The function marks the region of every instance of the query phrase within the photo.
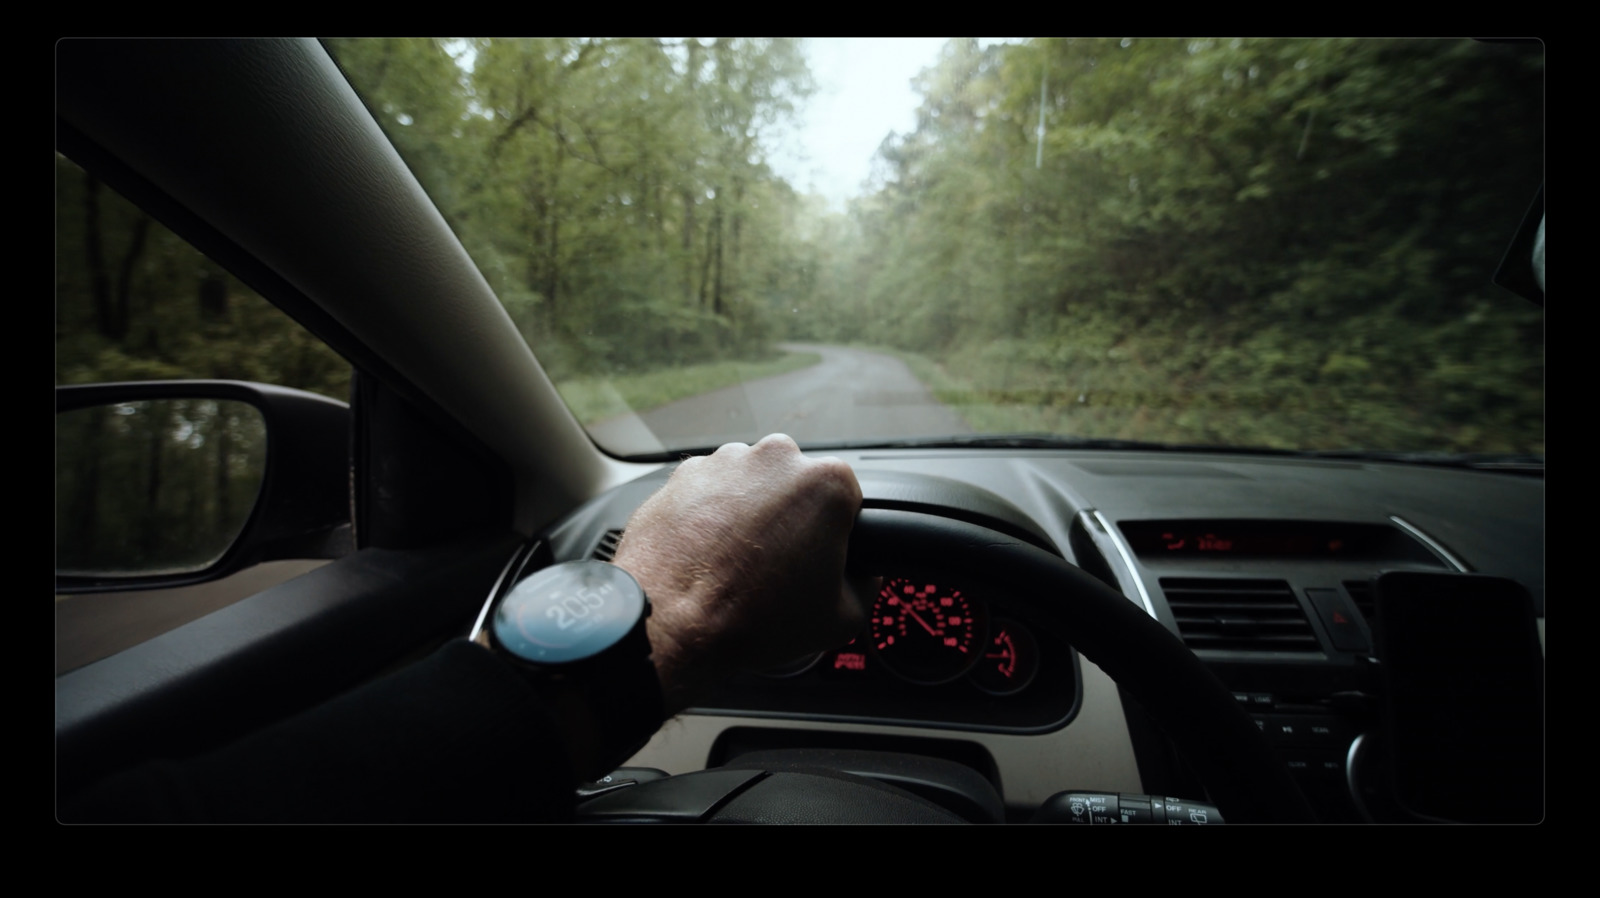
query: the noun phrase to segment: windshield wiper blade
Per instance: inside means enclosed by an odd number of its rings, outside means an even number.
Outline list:
[[[1135,451],[1228,451],[1228,447],[1174,444],[1118,439],[1063,436],[1044,433],[1023,433],[1019,434],[979,434],[881,439],[798,441],[803,451],[845,451],[903,449],[953,449],[978,448],[1118,450]],[[681,447],[658,453],[630,456],[630,461],[676,461],[688,456],[712,454],[718,446]]]
[[[800,444],[803,451],[852,451],[910,449],[1025,449],[1158,452],[1167,453],[1202,453],[1398,463],[1544,476],[1544,460],[1540,456],[1528,454],[1459,453],[1383,450],[1301,450],[1254,446],[1167,443],[1109,438],[1078,437],[1043,433],[1017,433],[1013,434],[977,434],[840,441],[805,441]],[[676,461],[690,455],[711,454],[717,446],[681,448],[653,455],[631,457],[635,461]]]
[[[1304,457],[1404,463],[1479,470],[1544,475],[1544,459],[1540,456],[1528,454],[1454,453],[1419,451],[1339,450],[1309,450],[1295,453]]]
[[[982,434],[831,444],[829,448],[854,449],[917,448],[986,448],[1067,449],[1210,453],[1390,462],[1543,475],[1543,457],[1527,454],[1457,453],[1380,450],[1301,450],[1254,446],[1166,443],[1108,438],[1079,437],[1033,433],[1017,434]]]
[[[845,441],[837,441],[814,445],[802,444],[802,448],[862,450],[913,448],[1009,448],[1032,449],[1081,449],[1158,451],[1204,449],[1212,449],[1217,447],[1189,446],[1120,439],[1077,437],[1036,433],[1016,434],[982,434]]]

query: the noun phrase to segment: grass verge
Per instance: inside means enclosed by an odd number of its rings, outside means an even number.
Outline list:
[[[1029,357],[1031,347],[1020,340],[1006,345],[968,348],[944,354],[944,363],[913,352],[873,347],[877,351],[896,356],[975,432],[1056,435],[1204,445],[1232,445],[1289,448],[1318,445],[1329,431],[1328,411],[1343,398],[1335,396],[1305,397],[1304,408],[1264,391],[1227,387],[1209,390],[1179,387],[1180,378],[1163,358],[1129,362],[1118,358],[1082,358],[1102,354],[1085,352],[1069,367]],[[1303,385],[1284,384],[1285,393],[1298,386],[1300,392],[1308,392]],[[1344,448],[1332,443],[1318,448]]]
[[[1422,401],[1376,377],[1342,382],[1328,366],[1308,371],[1285,360],[1275,370],[1262,364],[1241,365],[1227,353],[1258,363],[1267,352],[1248,353],[1227,344],[1193,347],[1169,335],[1152,335],[1110,346],[1006,340],[945,350],[938,358],[880,346],[858,347],[896,356],[976,433],[1038,433],[1184,444],[1341,450],[1367,448],[1411,450],[1543,453],[1539,430],[1509,419],[1499,426],[1468,428],[1449,420],[1434,395]],[[1496,405],[1525,407],[1509,400],[1479,411],[1487,417]],[[1282,352],[1292,360],[1309,354]]]

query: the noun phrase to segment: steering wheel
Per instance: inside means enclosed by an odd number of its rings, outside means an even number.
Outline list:
[[[1313,811],[1283,763],[1274,756],[1264,736],[1217,677],[1178,638],[1119,593],[1077,567],[1037,547],[979,525],[919,512],[868,508],[860,512],[850,539],[848,568],[864,576],[914,568],[938,576],[987,582],[1032,622],[1069,642],[1127,691],[1175,743],[1200,778],[1226,820],[1246,823],[1315,822]],[[636,819],[703,820],[707,822],[956,822],[954,818],[918,798],[876,782],[811,768],[772,773],[757,791],[749,788],[762,770],[731,766],[660,780],[623,790],[609,804],[643,808]],[[685,811],[651,818],[650,809]],[[725,799],[747,789],[734,803]],[[809,811],[795,809],[801,798]],[[630,819],[626,812],[610,819]]]

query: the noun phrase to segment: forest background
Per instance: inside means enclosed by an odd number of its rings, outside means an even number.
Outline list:
[[[328,46],[458,235],[563,394],[586,422],[675,398],[814,361],[776,348],[781,341],[863,344],[894,351],[975,429],[1268,447],[1544,453],[1542,310],[1488,282],[1543,178],[1543,48],[1536,46],[1424,40],[1034,40],[996,45],[955,39],[915,81],[922,100],[914,130],[884,135],[871,186],[841,210],[780,178],[769,161],[773,142],[816,87],[799,43],[760,39],[329,40]],[[176,377],[233,378],[283,384],[348,398],[349,366],[252,291],[64,158],[57,156],[57,383]]]

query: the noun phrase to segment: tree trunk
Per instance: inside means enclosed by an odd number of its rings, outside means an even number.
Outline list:
[[[119,268],[119,275],[114,302],[114,311],[118,324],[118,333],[125,337],[129,331],[133,274],[138,260],[144,248],[151,221],[149,217],[141,213],[135,225],[130,243]]]
[[[163,484],[162,457],[169,420],[150,420],[149,425],[149,454],[144,505],[147,510],[146,525],[141,534],[142,562],[147,564],[155,558],[161,541],[164,521],[159,513]],[[167,417],[170,417],[170,403],[150,403],[153,408],[167,410]]]
[[[743,200],[745,192],[745,183],[742,177],[734,176],[734,197],[732,217],[732,241],[727,293],[731,304],[740,298],[740,288],[742,284],[741,271],[741,235],[744,216]]]
[[[549,216],[549,196],[542,188],[542,173],[536,170],[529,180],[529,206],[532,212],[529,233],[528,246],[532,248],[525,255],[525,282],[528,290],[536,292],[541,291],[543,284],[543,275],[542,266],[544,255],[541,249],[546,243],[545,231]]]
[[[72,518],[75,523],[72,532],[74,558],[81,560],[97,559],[98,527],[100,507],[100,476],[104,427],[107,414],[104,409],[88,409],[72,414],[86,414],[90,416],[90,426],[80,446],[72,447],[73,457],[84,461],[78,482],[78,491],[72,499]]]
[[[198,289],[198,300],[202,321],[226,321],[228,314],[228,295],[226,277],[215,265],[208,262],[202,272]]]
[[[105,337],[119,341],[124,334],[118,332],[112,308],[110,281],[106,266],[101,238],[101,217],[99,201],[100,181],[91,175],[87,175],[85,197],[85,245],[91,290],[96,317],[97,330]]]
[[[723,312],[723,279],[724,273],[723,250],[723,226],[722,195],[723,191],[718,188],[713,199],[712,239],[714,240],[715,258],[713,274],[712,306],[714,314],[721,316]]]
[[[546,257],[544,271],[544,291],[553,320],[558,308],[559,268],[559,231],[561,219],[559,204],[555,201],[560,182],[560,170],[565,157],[565,143],[558,130],[557,155],[546,194],[552,199],[546,206],[548,218],[545,230],[547,238],[545,253]]]
[[[234,518],[231,496],[231,481],[229,459],[231,452],[231,426],[233,422],[233,416],[227,413],[225,404],[219,403],[218,413],[214,421],[216,451],[216,525],[218,533],[229,533],[238,523]]]
[[[692,235],[695,225],[695,197],[692,189],[684,188],[681,193],[684,206],[684,218],[681,243],[682,247],[683,285],[685,305],[691,304],[694,298],[693,257]]]
[[[665,257],[665,241],[666,237],[665,226],[666,211],[664,205],[660,174],[652,174],[650,188],[652,200],[652,209],[651,214],[653,214],[656,234],[657,250],[661,255]]]
[[[698,195],[692,170],[685,171],[685,176],[690,182],[682,191],[684,206],[684,224],[682,236],[682,245],[684,264],[684,288],[686,305],[693,300],[693,252],[692,237],[695,227],[695,206]],[[701,47],[698,38],[685,38],[687,60],[684,81],[689,100],[688,107],[693,110],[698,108],[696,96],[699,73]],[[699,305],[703,308],[705,304],[705,268],[702,264],[699,293]],[[709,242],[708,238],[708,256],[709,261]]]

